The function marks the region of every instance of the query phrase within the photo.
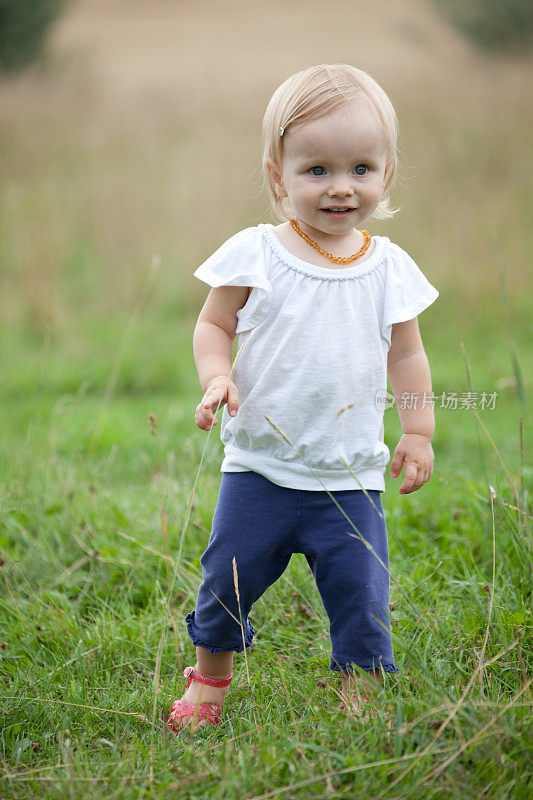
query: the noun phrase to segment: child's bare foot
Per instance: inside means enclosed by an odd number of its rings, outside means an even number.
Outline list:
[[[360,676],[356,673],[343,675],[341,696],[343,701],[340,710],[352,719],[361,719],[368,715],[372,718],[376,718],[376,713],[379,709],[386,718],[388,715],[387,711],[382,707],[378,705],[377,698],[377,694],[381,680],[381,673],[377,671],[369,673],[369,677],[364,676]]]
[[[343,694],[343,703],[340,710],[350,719],[364,719],[368,715],[372,718],[376,717],[378,706],[374,698],[356,692],[352,692],[347,696]],[[379,707],[379,709],[387,718],[388,714],[385,709]]]

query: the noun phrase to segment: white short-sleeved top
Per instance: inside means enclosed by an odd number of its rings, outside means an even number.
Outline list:
[[[439,294],[406,252],[383,236],[374,236],[374,249],[366,260],[344,268],[318,267],[291,254],[278,237],[273,225],[266,223],[244,229],[229,239],[193,273],[211,287],[230,285],[254,287],[244,307],[237,312],[238,349],[242,348],[232,377],[239,390],[239,409],[236,417],[230,417],[225,404],[220,431],[225,450],[220,472],[256,471],[280,486],[304,490],[385,489],[384,472],[391,455],[384,441],[383,402],[379,402],[387,388],[387,352],[390,347],[392,324],[412,319],[433,302]]]

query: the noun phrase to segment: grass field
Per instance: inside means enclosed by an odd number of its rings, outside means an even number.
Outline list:
[[[530,313],[532,64],[525,59],[490,61],[472,52],[422,1],[336,4],[337,14],[299,1],[256,6],[236,0],[178,8],[165,0],[129,2],[89,0],[73,5],[52,36],[47,68],[0,83],[1,211],[0,245],[1,297],[0,581],[1,798],[177,798],[184,799],[439,798],[525,798],[531,778],[531,454],[532,328]],[[177,738],[164,726],[172,701],[184,691],[183,669],[196,658],[183,618],[194,605],[219,487],[222,449],[217,430],[207,435],[194,426],[194,409],[201,397],[192,352],[192,331],[207,289],[191,276],[198,263],[237,229],[271,219],[257,183],[260,117],[273,88],[292,70],[319,61],[349,61],[372,71],[390,93],[401,118],[402,170],[393,199],[403,210],[393,221],[370,227],[405,246],[440,292],[439,300],[419,317],[436,395],[476,392],[477,408],[436,406],[435,473],[420,492],[399,496],[402,478],[389,479],[383,498],[390,545],[392,630],[398,675],[385,675],[381,698],[391,715],[359,725],[338,714],[340,678],[329,671],[328,621],[303,555],[294,556],[285,574],[255,605],[251,616],[258,644],[235,660],[235,678],[224,705],[224,725]],[[385,412],[385,439],[392,453],[401,433],[397,411]],[[480,393],[495,394],[494,408],[479,407]],[[363,18],[369,35],[352,38]]]

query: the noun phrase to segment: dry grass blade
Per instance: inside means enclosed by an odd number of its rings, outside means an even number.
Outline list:
[[[248,800],[264,800],[284,794],[321,781],[327,781],[331,778],[378,767],[400,763],[408,760],[416,756],[416,754],[407,754],[394,758],[381,760],[353,766],[313,776],[312,778],[282,787],[258,796],[253,796]],[[450,751],[449,747],[435,750],[432,754],[435,754]]]
[[[434,714],[444,711],[449,711],[453,708],[453,704],[447,703],[438,707],[430,709],[411,722],[405,723],[398,729],[398,733],[404,734],[418,725],[426,719]],[[516,639],[507,647],[502,649],[493,657],[484,663],[486,668],[497,661],[514,647],[518,646],[518,639]],[[474,701],[470,701],[471,706],[481,705],[483,707],[494,703],[488,701],[484,701],[481,703]]]
[[[80,569],[93,559],[98,557],[99,553],[95,550],[87,555],[83,556],[75,562],[69,567],[57,578],[53,581],[52,586],[56,587],[61,584],[71,575],[75,572]]]
[[[212,589],[209,588],[209,591],[214,595],[217,600],[224,608],[228,613],[236,622],[238,624],[240,624],[240,622],[235,616],[227,607],[219,597],[214,593]]]
[[[504,714],[512,707],[516,704],[516,702],[523,693],[527,691],[533,681],[531,677],[514,696],[510,702],[504,706],[498,714],[492,716],[490,720],[472,737],[461,745],[458,749],[441,764],[425,775],[422,779],[424,782],[437,776],[465,750],[473,744]]]
[[[440,568],[444,562],[440,560],[437,565],[431,572],[431,573],[409,589],[404,591],[406,594],[410,594],[415,591],[426,582],[432,578]]]
[[[367,498],[380,518],[384,518],[383,514],[377,507],[369,493],[362,485],[360,481],[357,476],[352,469],[347,463],[344,458],[341,457],[341,459],[352,476],[359,486],[360,490],[364,493]]]
[[[239,622],[240,626],[243,645],[243,649],[245,660],[246,669],[248,684],[250,682],[248,667],[244,629],[242,621],[242,615],[240,603],[240,597],[238,583],[238,574],[236,560],[235,555],[232,560],[233,574],[235,592],[239,611]]]
[[[108,713],[134,717],[146,723],[151,726],[154,724],[147,717],[142,714],[95,706],[82,704],[50,698],[45,698],[36,696],[26,697],[19,695],[10,696],[8,695],[3,698],[8,699],[32,702],[36,702],[66,705],[80,708],[84,708],[92,711]]]
[[[238,583],[238,573],[235,555],[232,560],[233,569],[234,585],[239,611],[239,622],[241,630],[241,634],[243,643],[243,648],[248,686],[251,688],[248,664],[247,651],[245,640],[244,628],[242,621],[242,616]],[[254,720],[256,727],[258,724],[256,714],[255,705],[253,707]]]

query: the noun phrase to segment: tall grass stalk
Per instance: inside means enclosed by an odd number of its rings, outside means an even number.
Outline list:
[[[246,647],[244,627],[243,625],[239,590],[237,565],[235,555],[232,560],[234,586],[239,612],[239,621],[243,645],[243,651],[248,685],[251,691],[251,684],[248,665],[247,647]],[[258,723],[256,712],[255,703],[254,701],[253,708],[254,719],[256,726]]]

